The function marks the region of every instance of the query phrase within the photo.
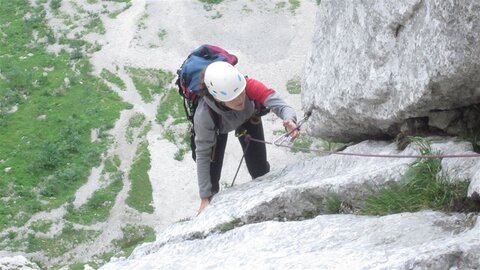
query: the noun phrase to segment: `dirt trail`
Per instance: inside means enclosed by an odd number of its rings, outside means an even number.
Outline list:
[[[109,132],[113,138],[114,143],[105,156],[103,160],[118,156],[121,161],[119,170],[123,172],[123,188],[117,196],[115,203],[110,212],[110,216],[106,222],[101,223],[98,229],[101,233],[94,242],[87,245],[79,245],[73,250],[69,251],[66,257],[77,260],[87,259],[96,254],[107,252],[111,249],[111,241],[122,237],[122,227],[129,223],[134,224],[145,225],[156,228],[160,220],[155,214],[141,214],[127,206],[125,202],[131,186],[128,175],[139,145],[143,139],[136,136],[148,123],[155,125],[155,116],[158,99],[151,103],[146,103],[142,100],[131,79],[125,71],[124,66],[138,66],[128,60],[129,53],[132,49],[131,44],[136,32],[137,20],[145,11],[145,0],[132,1],[132,6],[113,20],[104,19],[106,34],[101,38],[104,45],[100,51],[92,56],[91,61],[98,76],[103,69],[108,69],[118,75],[126,83],[126,90],[122,90],[114,85],[110,86],[123,100],[133,105],[131,110],[122,111],[119,119],[113,129]],[[87,184],[76,193],[76,201],[79,207],[101,184],[100,179],[94,168]],[[133,138],[133,142],[127,142],[127,132],[130,118],[139,113],[143,114],[146,120],[142,127],[136,129]]]

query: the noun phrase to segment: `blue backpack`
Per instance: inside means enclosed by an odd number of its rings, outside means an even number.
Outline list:
[[[191,134],[191,140],[192,158],[196,160],[195,147],[195,133],[193,127],[194,116],[198,103],[198,99],[201,94],[201,92],[205,86],[203,82],[203,75],[206,68],[209,64],[218,61],[224,61],[229,63],[232,65],[236,65],[239,59],[234,55],[229,53],[224,49],[214,45],[204,44],[192,51],[177,71],[178,76],[176,82],[179,94],[183,97],[183,103],[187,119],[192,123],[190,130]],[[210,108],[210,113],[217,129],[222,118],[212,110]]]
[[[179,94],[184,98],[184,106],[187,116],[190,121],[193,121],[193,117],[196,107],[199,94],[203,87],[205,87],[203,83],[203,75],[206,68],[209,64],[218,61],[225,61],[233,65],[237,64],[238,60],[236,56],[217,46],[205,44],[192,51],[177,71],[178,77],[176,83],[178,87]]]

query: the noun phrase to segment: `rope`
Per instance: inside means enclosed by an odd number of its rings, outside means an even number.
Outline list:
[[[351,153],[335,151],[327,151],[316,149],[304,148],[280,144],[276,144],[271,142],[260,140],[254,138],[250,138],[249,140],[257,142],[276,146],[281,147],[303,151],[314,152],[324,154],[328,154],[348,156],[366,157],[389,158],[471,158],[480,157],[480,154],[461,154],[457,155],[439,154],[415,155],[399,155],[379,154],[357,153]]]
[[[243,155],[237,168],[235,175],[231,184],[231,186],[232,188],[236,179],[241,166],[247,152],[250,145],[251,140],[251,136],[246,133],[246,131],[243,131],[243,133],[235,135],[238,137],[246,136],[245,137],[245,141],[247,144],[243,153]]]
[[[296,130],[300,130],[300,126],[304,124],[308,120],[312,113],[306,113],[304,118],[297,123],[297,128],[280,137],[273,142],[269,142],[253,138],[249,138],[249,140],[257,142],[286,148],[293,149],[300,151],[310,152],[314,152],[322,154],[335,155],[351,156],[364,157],[387,158],[471,158],[480,157],[480,153],[470,154],[460,154],[456,155],[440,154],[413,155],[404,155],[382,154],[356,153],[352,153],[340,152],[340,150],[343,150],[343,147],[336,150],[331,151],[327,151],[316,149],[304,148],[286,145],[282,144],[282,140],[287,138]]]
[[[425,158],[429,159],[440,158],[475,158],[480,157],[480,153],[472,154],[460,154],[456,155],[452,154],[442,154],[410,155],[377,154],[361,153],[356,153],[340,152],[344,147],[332,151],[328,151],[316,149],[298,147],[286,145],[277,142],[282,138],[284,139],[289,137],[295,130],[299,130],[301,125],[306,122],[306,121],[310,115],[308,115],[298,123],[297,128],[291,131],[280,137],[273,142],[266,141],[253,138],[245,131],[239,134],[236,134],[237,137],[245,136],[245,141],[247,144],[231,185],[231,187],[233,186],[244,158],[249,146],[251,141],[291,149],[307,152],[313,152],[321,154],[332,155],[352,156],[357,157],[389,158]]]

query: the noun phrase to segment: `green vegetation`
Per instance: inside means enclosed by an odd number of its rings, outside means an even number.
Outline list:
[[[70,204],[67,208],[67,213],[64,217],[65,219],[75,223],[87,225],[96,223],[97,222],[105,221],[108,217],[111,209],[115,203],[116,197],[123,187],[123,173],[118,170],[121,163],[119,156],[114,156],[114,157],[105,161],[105,165],[102,174],[103,176],[107,175],[110,180],[110,184],[104,188],[98,189],[94,192],[87,202],[78,209],[76,209]]]
[[[165,92],[161,99],[157,110],[156,119],[157,123],[163,123],[170,117],[174,118],[173,125],[187,122],[183,106],[183,102],[182,97],[178,94],[177,89],[171,88]]]
[[[181,129],[179,133],[179,131],[173,131],[171,128],[167,127],[162,134],[165,139],[174,144],[178,147],[178,149],[174,156],[174,159],[179,161],[183,160],[185,153],[190,150],[190,132],[187,130]]]
[[[159,30],[159,31],[157,35],[158,35],[159,39],[163,41],[167,35],[167,31],[164,29],[163,29]]]
[[[137,31],[139,31],[147,28],[146,22],[147,18],[148,20],[149,14],[145,11],[138,21],[137,27]],[[148,2],[145,6],[144,10],[148,10]]]
[[[279,1],[281,2],[277,2],[275,5],[276,10],[277,9],[281,9],[285,8],[286,4],[286,2],[284,1]]]
[[[468,186],[468,182],[450,182],[445,175],[441,174],[441,159],[419,159],[411,165],[409,169],[400,181],[382,189],[368,197],[362,210],[363,214],[383,215],[404,212],[413,212],[428,209],[450,211],[454,208],[455,203],[466,197]],[[432,150],[429,142],[421,138],[415,138],[414,141],[419,147],[422,155],[432,154]]]
[[[84,25],[86,32],[84,32],[84,34],[93,32],[101,34],[105,34],[105,29],[102,21],[98,13],[93,13],[89,15],[89,21]]]
[[[322,141],[319,147],[321,149],[325,151],[334,151],[347,146],[346,144],[342,143],[338,143],[326,141]]]
[[[276,129],[272,131],[272,134],[277,136],[284,135],[286,133],[285,129]]]
[[[43,44],[32,41],[32,31],[36,30],[38,38],[51,36],[51,31],[45,24],[45,13],[43,6],[31,7],[25,0],[3,2],[0,11],[0,31],[5,34],[0,39],[0,54],[3,58],[0,62],[0,142],[0,196],[2,200],[0,207],[0,228],[4,229],[10,226],[21,226],[36,212],[55,208],[72,198],[75,191],[86,181],[90,168],[99,164],[101,155],[110,143],[105,131],[111,128],[120,111],[126,107],[119,97],[97,78],[91,75],[91,64],[81,56],[74,53],[62,52],[56,55],[46,52]],[[94,143],[90,142],[90,132],[93,128],[100,130],[99,140]],[[69,41],[78,46],[85,46],[84,42]],[[27,13],[32,13],[28,20],[23,19]],[[10,113],[13,107],[17,109],[14,113]],[[49,3],[60,3],[60,1],[53,1]]]
[[[132,3],[131,5],[130,0],[126,0],[128,1],[114,1],[117,2],[126,2],[126,4],[123,8],[116,10],[113,11],[109,13],[108,17],[112,19],[114,19],[120,14],[132,6]]]
[[[151,227],[145,226],[137,226],[129,224],[122,228],[123,234],[123,239],[113,240],[112,242],[119,250],[117,250],[117,256],[129,256],[133,252],[134,248],[140,244],[147,242],[151,242],[155,241],[155,231]]]
[[[291,14],[295,14],[296,10],[300,7],[300,1],[298,0],[289,0],[288,2],[290,7],[289,6],[289,10],[293,13]],[[283,1],[280,1],[275,3],[275,10],[279,10],[283,9],[287,6],[287,2]]]
[[[142,126],[145,121],[145,115],[141,113],[136,113],[131,119],[130,117],[128,128],[138,128]]]
[[[214,5],[220,4],[224,0],[198,0],[203,3],[203,6],[204,10],[208,12],[214,10]],[[223,16],[219,11],[215,10],[216,13],[210,17],[213,19],[216,19],[221,17]]]
[[[340,213],[342,201],[339,195],[335,193],[330,193],[326,198],[326,202],[325,213],[328,214],[336,214]]]
[[[300,1],[298,0],[289,0],[290,6],[290,11],[293,13],[297,12],[296,11],[300,6]]]
[[[211,4],[215,5],[213,4],[218,4],[224,1],[222,0],[198,0],[201,2],[205,4]]]
[[[31,253],[36,252],[44,252],[48,256],[52,258],[64,255],[64,253],[72,249],[77,245],[92,240],[99,235],[99,231],[89,230],[75,229],[71,223],[66,223],[61,233],[53,237],[36,237],[32,234],[29,234],[26,240],[27,252]]]
[[[182,161],[184,159],[185,153],[192,149],[190,147],[190,136],[189,132],[187,132],[182,136],[181,137],[180,144],[177,143],[178,149],[174,156],[174,159],[178,161]]]
[[[53,222],[50,220],[38,220],[34,222],[32,222],[31,227],[31,228],[34,232],[38,232],[47,233],[50,229]]]
[[[302,133],[300,133],[300,135],[293,143],[293,145],[291,151],[292,152],[297,153],[295,152],[300,152],[309,153],[310,151],[311,146],[313,142],[313,139],[310,137]]]
[[[105,161],[104,168],[104,173],[116,173],[121,164],[121,161],[118,155],[115,155],[114,157]]]
[[[126,201],[127,205],[141,212],[152,213],[154,210],[152,205],[153,203],[152,188],[148,174],[148,170],[151,168],[150,161],[150,154],[148,150],[148,142],[145,141],[140,145],[138,150],[136,159],[132,165],[131,170],[129,174],[129,178],[131,181],[131,188],[128,194]]]
[[[216,11],[214,15],[210,16],[211,19],[218,19],[224,16],[223,15],[223,14],[218,11]]]
[[[84,270],[86,265],[93,268],[93,269],[97,269],[111,260],[112,257],[126,257],[130,255],[135,247],[143,243],[155,241],[155,236],[154,231],[152,228],[145,226],[137,226],[129,224],[121,229],[124,231],[124,236],[120,239],[113,240],[111,243],[114,245],[114,250],[109,251],[101,254],[94,255],[89,261],[85,262],[81,262],[70,264],[68,270]]]
[[[301,92],[301,85],[299,79],[295,78],[293,79],[291,79],[288,81],[286,86],[288,93],[293,94],[300,94]]]
[[[250,13],[254,11],[249,7],[247,5],[243,5],[242,10],[243,13]]]
[[[346,146],[346,144],[340,143],[329,142],[324,140],[317,139],[308,135],[303,132],[301,132],[299,137],[292,143],[288,140],[281,144],[287,145],[291,144],[291,152],[297,153],[298,152],[308,153],[317,151],[319,154],[323,154],[324,151],[333,151],[341,148]],[[275,140],[279,139],[278,140],[278,144],[282,141],[278,137],[286,134],[285,129],[275,129],[272,134],[276,136]]]
[[[93,32],[101,34],[105,34],[105,29],[99,13],[88,11],[81,5],[73,1],[68,2],[74,10],[74,15],[71,15],[66,12],[62,12],[59,10],[60,4],[55,0],[53,0],[50,5],[53,11],[54,16],[58,19],[62,20],[64,25],[68,27],[68,29],[58,30],[65,35],[71,30],[78,30],[75,35],[75,39],[79,40],[85,35]],[[92,4],[91,0],[89,0],[89,3]]]
[[[149,102],[153,101],[153,95],[161,93],[165,91],[174,78],[174,74],[168,71],[159,70],[155,69],[144,69],[131,67],[127,67],[127,70],[131,76],[135,86],[137,90],[140,94],[142,98],[145,102]]]
[[[146,124],[142,131],[139,133],[137,137],[139,138],[143,138],[147,135],[150,130],[151,130],[152,126],[151,122],[149,120],[148,124]]]
[[[126,90],[126,86],[123,80],[119,77],[110,71],[106,69],[103,69],[100,75],[102,78],[111,83],[115,85],[120,89],[122,90]]]
[[[38,0],[32,7],[27,0],[3,1],[0,15],[0,142],[0,229],[5,232],[0,238],[0,249],[14,252],[37,253],[44,260],[63,256],[81,243],[88,243],[99,236],[99,231],[82,229],[71,221],[80,224],[91,224],[106,220],[119,192],[123,188],[122,173],[117,170],[122,160],[117,156],[106,161],[102,177],[106,186],[94,192],[87,202],[77,209],[67,205],[66,224],[61,232],[51,237],[45,237],[45,233],[51,233],[51,228],[63,224],[53,220],[37,220],[32,222],[29,228],[31,233],[24,235],[17,234],[14,227],[23,226],[35,213],[54,209],[73,201],[75,192],[87,181],[91,168],[100,165],[101,157],[112,142],[107,132],[119,117],[120,110],[133,107],[123,102],[103,81],[107,80],[125,90],[125,83],[113,73],[103,69],[100,79],[92,75],[92,66],[88,60],[89,54],[102,48],[99,44],[92,44],[81,39],[89,32],[105,33],[99,13],[91,13],[75,2],[70,3],[76,10],[75,15],[67,15],[61,8],[65,1],[57,0]],[[55,18],[63,22],[68,29],[60,30],[55,37],[45,20],[46,13],[45,8],[52,8]],[[55,54],[47,52],[45,46],[56,43],[66,48]],[[98,131],[98,139],[91,141],[91,130]],[[148,234],[147,240],[153,238],[153,230],[144,229]],[[73,38],[69,35],[70,30],[78,30]],[[140,132],[144,133],[151,127],[146,125]],[[124,10],[132,3],[116,0],[127,4]],[[58,267],[51,264],[48,268]],[[134,120],[132,126],[138,125]],[[81,266],[76,263],[73,268]]]
[[[344,201],[342,199],[339,194],[332,192],[328,192],[324,198],[319,198],[313,202],[314,206],[308,209],[304,209],[300,215],[296,218],[305,219],[310,219],[314,218],[319,215],[332,214],[337,214],[342,213],[342,205]]]
[[[75,263],[70,265],[69,266],[68,270],[84,270],[86,265],[88,265],[94,269],[97,269],[101,266],[95,265],[97,264],[93,265],[89,263]],[[88,267],[87,269],[89,269]]]
[[[156,116],[157,123],[163,123],[164,127],[163,137],[178,147],[178,150],[175,154],[174,159],[181,161],[184,157],[185,153],[190,149],[190,133],[186,125],[187,121],[184,110],[182,97],[178,94],[177,89],[172,88],[165,92],[160,101]],[[165,124],[170,117],[173,121],[169,124]]]
[[[230,222],[218,225],[216,229],[222,233],[224,233],[233,229],[241,224],[241,220],[239,219],[235,219]]]
[[[474,152],[480,153],[480,127],[476,127],[469,130],[462,136],[464,139],[471,142],[473,149]]]
[[[111,208],[112,208],[115,202],[117,194],[121,191],[123,187],[122,174],[121,172],[110,173],[110,177],[112,181],[107,187],[96,190],[84,205],[83,205],[78,209],[76,209],[71,205],[67,208],[68,212],[64,217],[65,219],[75,223],[87,225],[93,224],[99,222],[105,221],[109,217]]]
[[[50,3],[50,7],[52,10],[56,10],[60,8],[61,6],[61,1],[63,0],[51,0]]]
[[[130,118],[126,133],[128,143],[132,143],[134,138],[133,137],[134,129],[137,128],[141,127],[145,121],[145,115],[144,115],[141,113],[137,113],[131,118]]]

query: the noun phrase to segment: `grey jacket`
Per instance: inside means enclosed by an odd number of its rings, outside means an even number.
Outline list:
[[[196,151],[197,174],[200,198],[207,198],[213,195],[211,189],[212,187],[210,179],[210,160],[213,146],[216,144],[216,132],[215,125],[209,110],[208,106],[218,114],[221,118],[219,125],[219,133],[224,134],[231,132],[248,120],[253,116],[255,109],[255,103],[246,95],[245,108],[241,111],[237,111],[221,108],[217,105],[213,99],[208,97],[200,98],[194,117],[194,123]],[[294,109],[287,104],[279,97],[277,93],[273,92],[266,97],[262,104],[271,109],[278,117],[284,120],[290,119],[296,121],[296,114]]]

